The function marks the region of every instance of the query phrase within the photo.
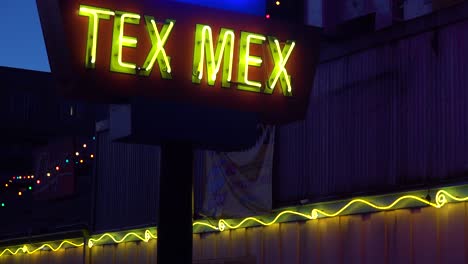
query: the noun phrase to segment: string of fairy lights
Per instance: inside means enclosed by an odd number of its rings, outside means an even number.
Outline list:
[[[26,192],[32,192],[36,186],[43,184],[55,176],[57,176],[63,171],[69,168],[70,165],[74,169],[78,168],[93,160],[95,158],[95,154],[93,151],[96,138],[94,135],[90,140],[83,140],[73,152],[67,153],[61,158],[53,162],[50,162],[48,169],[46,171],[42,171],[36,174],[28,172],[21,175],[10,176],[0,187],[0,192],[2,195],[0,198],[0,209],[7,207],[7,199],[6,194],[14,196],[9,198],[20,198],[25,195]]]

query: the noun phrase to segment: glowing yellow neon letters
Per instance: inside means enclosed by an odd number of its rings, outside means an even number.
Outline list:
[[[167,55],[165,51],[164,47],[171,32],[175,24],[175,20],[166,20],[162,28],[160,34],[159,32],[154,18],[150,16],[145,16],[147,30],[150,36],[151,40],[153,46],[148,55],[146,60],[143,65],[143,69],[140,73],[140,75],[149,76],[156,60],[157,60],[161,74],[162,78],[167,79],[172,79],[171,72],[170,59]]]
[[[145,16],[146,27],[152,43],[152,47],[142,67],[137,67],[136,63],[126,62],[123,61],[123,47],[129,47],[136,48],[138,41],[136,37],[128,36],[124,35],[125,27],[126,24],[140,24],[140,15],[132,13],[119,11],[114,12],[107,9],[83,5],[80,4],[79,15],[89,17],[86,53],[85,67],[89,69],[94,69],[96,62],[96,55],[99,26],[99,19],[104,19],[109,20],[111,16],[115,16],[113,28],[111,56],[110,63],[110,70],[114,72],[133,74],[138,74],[144,76],[149,76],[156,61],[160,69],[162,78],[171,79],[171,74],[170,58],[166,53],[164,46],[175,24],[175,20],[166,20],[160,32],[159,32],[154,18],[150,16]]]
[[[239,57],[237,73],[237,82],[232,82],[234,57],[235,35],[233,29],[221,28],[215,45],[212,29],[209,25],[197,24],[195,28],[195,39],[193,52],[192,83],[201,84],[206,66],[207,85],[214,86],[219,72],[221,69],[221,86],[227,88],[236,83],[239,90],[258,92],[269,94],[273,93],[279,82],[283,96],[292,96],[292,81],[286,67],[296,44],[294,41],[288,40],[282,48],[277,38],[244,31],[240,32],[239,51]],[[91,69],[95,69],[97,44],[100,18],[108,20],[114,16],[110,65],[110,70],[114,72],[149,76],[157,62],[162,79],[172,79],[171,57],[167,54],[165,46],[175,26],[175,20],[166,19],[159,30],[154,16],[144,16],[147,31],[151,41],[151,48],[142,66],[138,67],[135,62],[123,62],[123,47],[137,48],[137,37],[124,35],[126,24],[140,25],[140,14],[118,11],[113,11],[103,8],[80,5],[79,16],[88,16],[88,28],[85,67]],[[252,80],[249,74],[249,67],[262,67],[263,61],[261,57],[252,55],[251,50],[252,45],[263,45],[268,44],[272,61],[274,65],[262,92],[263,83],[259,80]]]
[[[275,62],[275,67],[272,72],[268,81],[268,88],[270,89],[265,89],[265,93],[272,93],[279,79],[281,84],[283,95],[291,95],[292,90],[291,83],[291,76],[289,76],[285,67],[286,64],[295,46],[295,42],[291,41],[287,41],[284,47],[283,51],[281,51],[280,45],[277,39],[273,37],[268,37],[269,46],[273,59]]]
[[[122,61],[122,47],[137,47],[137,39],[133,37],[124,36],[124,31],[125,23],[135,24],[139,24],[140,18],[139,14],[128,13],[117,11],[115,14],[113,35],[112,48],[112,54],[110,64],[110,70],[116,72],[135,74],[136,72],[136,65],[132,63],[127,63]]]
[[[115,13],[107,9],[100,8],[82,5],[81,4],[79,11],[79,16],[85,16],[89,17],[87,40],[86,54],[85,67],[93,69],[95,68],[96,56],[97,44],[99,24],[99,19],[104,19],[109,20],[111,15],[112,17]]]
[[[232,68],[234,52],[234,43],[235,35],[233,30],[222,28],[219,34],[215,54],[213,40],[212,31],[210,26],[197,24],[196,27],[195,42],[194,53],[193,68],[192,83],[200,83],[203,76],[204,61],[206,55],[207,73],[207,81],[208,85],[214,85],[215,83],[216,77],[221,65],[221,60],[224,59],[222,74],[222,87],[230,87],[230,83],[232,76]]]
[[[248,77],[248,66],[255,66],[260,67],[262,63],[262,59],[259,57],[250,55],[250,44],[261,44],[265,41],[265,37],[262,35],[246,32],[241,32],[240,49],[239,56],[238,79],[239,84],[238,89],[257,92],[260,92],[261,83],[257,81],[250,81]]]

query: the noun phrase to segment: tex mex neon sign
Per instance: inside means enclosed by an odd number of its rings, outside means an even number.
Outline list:
[[[57,88],[69,98],[99,101],[106,103],[124,103],[133,98],[142,98],[164,103],[190,105],[196,113],[197,106],[212,109],[223,109],[253,113],[263,121],[271,123],[284,123],[304,118],[314,81],[315,68],[318,60],[319,30],[300,24],[290,24],[286,21],[267,20],[262,17],[214,9],[171,1],[91,0],[36,0],[46,43],[52,74],[58,83]]]
[[[80,5],[78,15],[88,17],[88,26],[85,61],[85,67],[93,70],[96,66],[96,59],[98,55],[97,46],[99,39],[99,20],[109,20],[114,16],[110,63],[110,72],[123,73],[147,76],[151,74],[156,64],[159,68],[162,79],[172,79],[171,55],[164,48],[171,36],[171,32],[177,29],[176,20],[168,18],[158,26],[155,17],[122,11],[114,11],[109,9],[84,5]],[[271,94],[277,85],[281,86],[282,95],[292,96],[293,92],[291,76],[288,74],[287,65],[290,57],[295,48],[296,42],[288,39],[282,46],[276,37],[243,31],[240,32],[239,51],[237,78],[237,89],[241,90]],[[196,24],[193,54],[192,83],[199,84],[204,76],[204,70],[206,66],[206,73],[207,85],[214,86],[219,74],[221,74],[221,83],[223,88],[230,88],[233,77],[234,51],[236,44],[236,32],[228,28],[221,28],[216,43],[214,43],[213,30],[209,25]],[[133,62],[123,61],[123,48],[137,48],[138,38],[125,34],[125,29],[129,24],[138,25],[144,20],[145,27],[151,42],[151,47],[141,67]],[[264,89],[261,81],[249,79],[249,67],[261,67],[263,62],[262,57],[250,54],[251,45],[261,45],[266,43],[274,65],[271,70]]]

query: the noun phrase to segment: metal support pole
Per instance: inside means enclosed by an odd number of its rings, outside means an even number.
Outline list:
[[[170,264],[174,263],[183,264],[187,264],[192,263],[192,187],[193,161],[193,152],[192,145],[188,142],[180,142],[166,142],[161,145],[161,165],[159,211],[157,251],[157,264]]]

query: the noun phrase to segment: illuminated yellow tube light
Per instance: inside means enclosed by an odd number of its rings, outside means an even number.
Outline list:
[[[87,246],[90,248],[97,245],[104,244],[108,244],[104,239],[109,238],[112,242],[112,244],[116,244],[138,240],[145,242],[147,242],[151,239],[157,239],[157,236],[151,230],[147,229],[143,231],[144,233],[136,231],[128,231],[121,237],[114,233],[106,233],[99,235],[95,238],[92,237],[88,239]],[[15,246],[8,248],[6,248],[0,252],[0,257],[6,254],[15,255],[20,253],[27,254],[32,254],[38,251],[43,250],[48,250],[57,251],[64,248],[65,246],[70,247],[80,247],[84,246],[84,242],[76,243],[70,240],[63,240],[59,245],[55,247],[51,245],[52,242],[45,243],[41,245],[34,248],[31,244],[29,247],[27,245]],[[76,238],[78,239],[82,240],[85,238]]]
[[[274,215],[258,217],[249,217],[241,219],[222,219],[218,220],[216,225],[212,224],[207,221],[197,221],[192,224],[194,228],[203,228],[200,232],[217,231],[221,231],[252,226],[268,226],[276,223],[292,221],[286,217],[294,217],[293,221],[309,220],[313,220],[324,217],[331,217],[362,212],[358,210],[352,210],[354,205],[362,205],[366,206],[368,212],[373,210],[382,211],[406,208],[404,205],[400,207],[404,201],[409,201],[415,203],[411,206],[429,206],[438,209],[450,202],[464,202],[468,201],[468,196],[459,197],[454,193],[467,193],[468,186],[463,186],[461,190],[460,186],[451,188],[457,191],[448,191],[449,188],[437,191],[434,202],[429,201],[418,195],[400,195],[390,203],[384,204],[371,201],[372,197],[367,199],[361,198],[353,199],[334,209],[323,209],[313,208],[314,205],[306,205],[293,209],[284,210]],[[90,248],[97,245],[129,242],[139,240],[147,243],[151,239],[157,239],[154,228],[149,229],[133,231],[129,230],[116,233],[106,233],[94,236],[88,239],[87,246]],[[58,241],[45,243],[37,247],[24,245],[11,246],[0,251],[0,257],[6,254],[12,255],[16,255],[20,253],[27,254],[32,254],[40,250],[48,250],[57,251],[66,247],[83,247],[84,243],[77,243],[70,240],[63,240],[55,247],[51,244]],[[75,241],[82,238],[76,238]],[[269,220],[264,219],[269,218]]]
[[[88,30],[87,37],[86,60],[85,64],[86,68],[95,68],[96,59],[97,41],[98,37],[99,21],[101,19],[109,20],[111,16],[116,14],[110,10],[101,8],[94,7],[90,6],[80,5],[79,12],[79,16],[85,16],[89,17]]]
[[[80,247],[84,245],[84,243],[76,243],[70,240],[63,240],[58,246],[54,247],[51,243],[52,242],[46,243],[45,243],[33,249],[32,250],[32,246],[28,247],[27,245],[20,246],[16,246],[15,249],[13,249],[7,248],[0,252],[0,257],[7,253],[12,254],[10,255],[15,255],[19,253],[30,254],[32,254],[40,250],[48,250],[57,251],[61,249],[66,245],[70,247]]]
[[[386,205],[382,205],[367,199],[353,199],[336,210],[329,210],[313,208],[308,213],[303,210],[285,210],[278,213],[274,216],[256,217],[250,217],[234,220],[228,220],[222,219],[218,220],[217,225],[210,224],[205,221],[198,221],[193,223],[193,227],[199,226],[212,231],[224,231],[226,228],[233,229],[258,225],[267,226],[277,223],[287,221],[284,219],[279,219],[285,216],[294,216],[300,220],[312,220],[324,217],[333,217],[345,214],[350,214],[357,213],[352,211],[350,207],[353,205],[358,204],[364,205],[371,209],[378,211],[383,211],[395,209],[402,209],[395,207],[399,204],[406,200],[419,203],[422,206],[430,206],[438,209],[441,208],[450,201],[459,202],[468,201],[468,196],[462,197],[458,197],[446,190],[440,190],[436,193],[435,202],[431,202],[425,199],[415,195],[404,195],[400,196],[392,202]],[[262,220],[262,219],[270,218],[272,220]]]
[[[90,238],[88,241],[88,247],[91,248],[97,244],[95,243],[102,242],[106,237],[109,238],[113,241],[113,243],[117,244],[125,242],[128,242],[129,238],[133,237],[144,242],[148,242],[151,239],[157,239],[157,235],[153,234],[150,230],[146,229],[143,236],[138,233],[133,231],[126,233],[123,237],[119,238],[115,235],[111,233],[105,233],[96,238]]]

